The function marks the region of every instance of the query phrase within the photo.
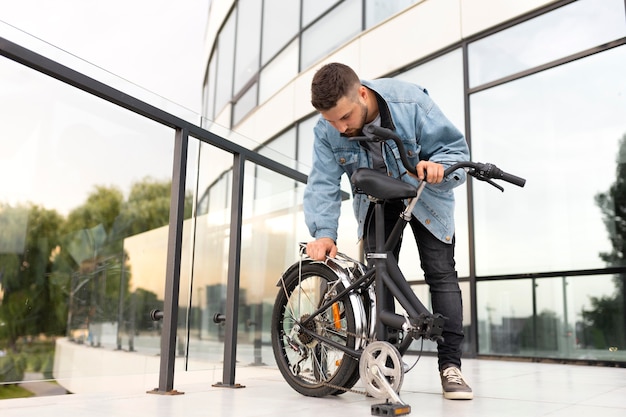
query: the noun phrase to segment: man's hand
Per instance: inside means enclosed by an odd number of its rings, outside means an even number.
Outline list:
[[[426,183],[436,184],[442,182],[445,169],[443,165],[435,162],[429,161],[420,161],[416,166],[417,176],[420,181],[426,179]]]
[[[334,241],[330,238],[324,237],[311,242],[308,242],[306,248],[306,252],[309,257],[314,260],[321,261],[325,260],[327,255],[334,259],[337,253],[337,247]]]

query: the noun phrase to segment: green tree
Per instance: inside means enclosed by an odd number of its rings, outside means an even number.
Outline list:
[[[132,185],[128,198],[121,208],[121,215],[117,220],[115,226],[115,235],[126,237],[161,227],[166,226],[169,222],[169,218],[171,187],[171,181],[165,182],[160,182],[147,176],[143,180]],[[188,191],[185,197],[184,214],[184,218],[190,218],[192,214],[192,194]]]
[[[59,232],[63,219],[57,212],[33,205],[12,207],[4,204],[0,208],[0,217],[3,229],[3,247],[0,256],[0,287],[2,294],[0,306],[0,335],[14,351],[19,336],[36,335],[43,332],[58,332],[63,326],[50,311],[57,300],[51,288],[49,277],[53,267],[50,254],[60,243]]]
[[[612,346],[626,349],[626,288],[625,284],[626,274],[615,274],[613,279],[616,290],[614,294],[609,296],[591,298],[591,309],[582,313],[585,327],[584,332],[587,342],[598,348],[606,348]],[[600,253],[600,257],[610,266],[624,266],[626,255],[626,134],[621,137],[617,158],[616,179],[607,192],[597,194],[595,199],[603,214],[603,221],[609,235],[612,247],[612,251]]]

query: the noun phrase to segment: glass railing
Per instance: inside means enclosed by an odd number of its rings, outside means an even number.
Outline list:
[[[623,314],[625,274],[621,273],[614,274],[544,277],[477,282],[479,342],[479,353],[487,355],[560,359],[594,362],[626,363],[626,353],[622,347],[626,336],[625,318]]]
[[[164,355],[177,372],[223,368],[225,328],[212,320],[215,313],[223,313],[230,278],[228,272],[232,213],[233,163],[235,155],[244,160],[241,245],[235,248],[242,260],[238,329],[239,353],[242,363],[260,364],[273,361],[262,344],[268,343],[268,307],[272,304],[277,276],[296,256],[296,242],[304,237],[298,204],[304,175],[297,171],[293,158],[267,146],[260,155],[261,143],[204,121],[195,113],[0,22],[0,124],[4,133],[0,139],[0,169],[4,178],[0,199],[0,399],[3,389],[26,379],[42,381],[53,379],[69,392],[90,392],[110,388],[109,379],[123,375],[126,383],[145,383],[145,378],[162,379]],[[178,289],[173,356],[163,350],[163,335],[168,315],[166,286],[173,275]],[[170,216],[176,179],[182,174],[180,225]],[[180,229],[181,243],[172,242],[172,227]],[[179,267],[175,274],[167,271],[172,259]],[[154,321],[156,310],[164,316]],[[200,201],[206,203],[206,210],[200,210]],[[178,155],[184,142],[184,157]]]

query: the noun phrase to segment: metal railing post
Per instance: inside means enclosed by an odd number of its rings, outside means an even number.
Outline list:
[[[229,252],[227,294],[226,302],[223,380],[213,385],[220,387],[240,388],[244,386],[235,383],[236,351],[237,339],[240,275],[241,243],[242,213],[245,157],[240,154],[234,154],[233,165],[233,174]]]
[[[175,361],[180,281],[180,274],[182,239],[183,229],[185,188],[187,161],[188,133],[185,129],[177,128],[175,138],[173,172],[172,179],[168,239],[166,275],[160,357],[159,387],[148,393],[171,394],[182,394],[173,389]]]

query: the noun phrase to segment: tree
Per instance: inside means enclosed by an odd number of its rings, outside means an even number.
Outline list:
[[[616,274],[613,279],[616,290],[614,295],[601,297],[591,297],[592,308],[588,311],[583,311],[583,316],[586,335],[593,335],[588,342],[593,344],[597,348],[617,347],[626,349],[626,288],[625,284],[626,274]],[[617,158],[616,179],[607,192],[597,194],[595,199],[603,214],[603,220],[609,235],[612,246],[611,252],[604,252],[599,254],[600,258],[606,262],[608,266],[624,266],[626,258],[626,134],[621,137]]]
[[[17,341],[20,336],[34,335],[49,331],[57,331],[63,327],[55,316],[49,313],[55,303],[59,301],[51,290],[51,284],[48,278],[53,268],[50,252],[60,244],[59,232],[63,219],[57,212],[33,205],[12,207],[8,205],[1,205],[0,210],[1,222],[7,237],[3,239],[3,251],[0,255],[0,288],[2,292],[2,301],[0,305],[0,335],[7,343],[11,349],[15,350]]]

